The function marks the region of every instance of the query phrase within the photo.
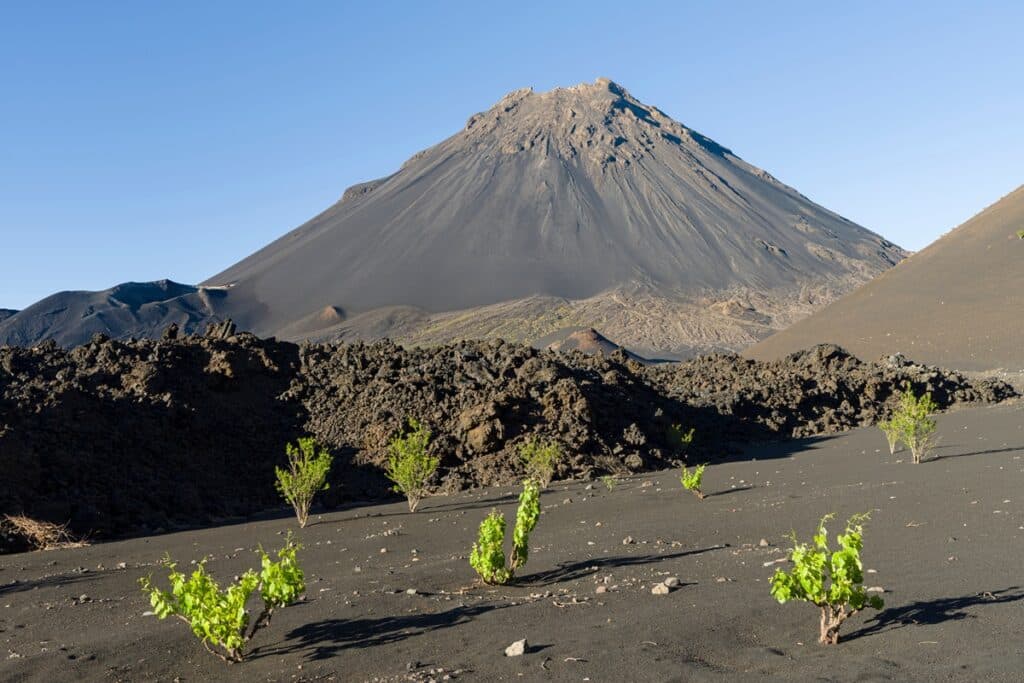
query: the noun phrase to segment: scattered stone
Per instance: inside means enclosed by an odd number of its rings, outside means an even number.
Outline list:
[[[524,655],[528,647],[527,639],[524,638],[514,642],[505,649],[505,656],[511,657]]]
[[[595,592],[597,594],[603,594],[607,592],[607,587],[604,585],[600,585],[596,587]]]
[[[651,593],[655,595],[665,595],[669,594],[671,589],[663,583],[658,583],[651,588]]]
[[[759,541],[758,545],[763,548],[769,546],[769,544],[767,540],[763,538]]]
[[[680,585],[680,581],[677,577],[671,576],[664,579],[663,583],[666,587],[671,588],[675,588]]]
[[[632,536],[626,536],[622,541],[623,546],[624,545],[629,545],[634,544],[634,540]]]

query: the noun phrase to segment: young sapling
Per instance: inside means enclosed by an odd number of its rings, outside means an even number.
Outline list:
[[[470,564],[485,583],[501,585],[506,583],[512,579],[517,569],[523,566],[527,561],[529,552],[529,537],[536,525],[539,518],[540,510],[539,500],[540,486],[536,481],[529,479],[524,481],[523,490],[520,496],[513,533],[513,547],[506,562],[504,554],[504,542],[506,525],[504,515],[495,509],[480,523],[477,542],[473,545],[470,557]]]
[[[880,421],[877,425],[886,437],[890,455],[895,453],[899,443],[901,427],[895,419]]]
[[[935,445],[935,432],[938,425],[932,415],[939,407],[933,400],[930,393],[925,393],[920,396],[915,395],[908,381],[900,394],[898,406],[889,422],[879,424],[892,444],[893,439],[903,442],[911,452],[913,462],[917,464],[925,460]],[[891,435],[887,429],[895,433]],[[888,427],[882,427],[885,423]]]
[[[296,553],[302,547],[292,542],[290,535],[284,547],[278,551],[276,562],[260,547],[261,567],[259,572],[249,569],[224,590],[206,571],[206,558],[199,562],[190,577],[179,571],[168,555],[162,563],[169,572],[170,591],[153,586],[152,577],[143,577],[139,581],[142,590],[148,595],[155,614],[161,620],[173,615],[184,621],[208,651],[230,664],[244,660],[244,648],[257,631],[269,625],[274,610],[294,603],[305,591],[304,575],[297,562]],[[253,622],[247,606],[250,596],[258,591],[264,607]]]
[[[667,429],[669,445],[675,446],[684,451],[692,444],[695,434],[695,427],[685,431],[680,424],[673,424]]]
[[[682,466],[680,480],[684,489],[693,493],[701,500],[706,496],[701,489],[703,474],[708,463],[704,463],[695,467],[691,472],[685,465]]]
[[[415,512],[419,503],[427,494],[429,481],[436,471],[440,463],[440,458],[430,454],[429,447],[431,432],[423,425],[414,419],[409,419],[408,424],[411,431],[407,435],[394,437],[389,445],[389,455],[385,468],[386,476],[394,483],[393,490],[405,494],[410,512]]]
[[[528,477],[537,483],[541,489],[546,489],[553,478],[557,464],[561,461],[563,454],[560,446],[556,441],[542,442],[536,438],[532,438],[519,446],[520,457],[525,467]]]
[[[806,601],[817,606],[820,612],[819,644],[837,645],[841,626],[847,619],[865,608],[881,609],[884,604],[880,596],[868,594],[863,585],[863,569],[860,554],[863,547],[863,525],[869,514],[854,515],[847,521],[845,531],[837,536],[838,549],[829,549],[826,525],[835,515],[829,514],[821,519],[811,543],[800,543],[793,532],[791,536],[794,545],[789,558],[794,567],[788,572],[778,568],[771,580],[771,594],[782,604],[792,600]]]
[[[293,506],[300,528],[304,528],[308,520],[310,507],[317,492],[328,489],[327,478],[333,458],[326,450],[321,449],[315,439],[311,437],[298,438],[298,445],[286,444],[286,453],[288,460],[288,469],[275,467],[277,491]]]

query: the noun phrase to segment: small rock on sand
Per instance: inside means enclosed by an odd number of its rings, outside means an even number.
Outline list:
[[[670,590],[668,586],[663,583],[658,583],[651,588],[651,593],[655,595],[665,595],[669,594]]]
[[[525,638],[514,642],[505,649],[505,656],[509,657],[520,656],[524,654],[528,646],[527,640]]]

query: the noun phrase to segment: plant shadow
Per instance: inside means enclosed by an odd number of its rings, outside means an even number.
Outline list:
[[[60,588],[74,584],[85,582],[90,582],[95,579],[99,578],[98,574],[91,572],[87,573],[81,573],[49,576],[27,581],[16,581],[5,584],[0,584],[0,595],[51,587]]]
[[[705,499],[709,498],[725,496],[754,489],[754,486],[741,486],[741,487],[726,489],[723,490],[705,494],[704,497]]]
[[[872,618],[867,625],[843,638],[847,641],[886,632],[907,626],[918,625],[934,625],[977,617],[966,610],[976,607],[994,604],[1016,602],[1024,599],[1024,593],[1018,585],[996,591],[988,591],[969,596],[921,601],[916,601],[909,604],[885,609]]]
[[[937,456],[929,459],[925,462],[932,462],[956,458],[984,455],[996,454],[1014,452],[1024,452],[1024,447],[1008,447],[1006,448],[992,449]]]
[[[594,558],[568,563],[562,563],[553,569],[539,572],[516,579],[516,585],[533,587],[550,585],[561,582],[574,580],[594,573],[603,569],[644,565],[690,556],[727,548],[728,544],[661,555],[620,556],[600,558]]]
[[[328,619],[303,625],[286,634],[286,640],[282,645],[260,647],[253,652],[252,659],[298,653],[303,653],[306,660],[322,660],[331,658],[348,649],[373,647],[403,640],[412,637],[469,623],[479,615],[510,606],[498,604],[486,604],[473,606],[460,606],[438,613],[351,619]]]

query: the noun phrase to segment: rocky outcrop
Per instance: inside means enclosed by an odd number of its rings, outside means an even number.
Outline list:
[[[687,362],[650,369],[651,379],[666,395],[691,405],[711,408],[718,413],[756,422],[774,434],[786,437],[801,437],[840,431],[874,423],[889,416],[897,392],[908,382],[917,393],[928,391],[942,408],[962,403],[994,403],[1015,396],[1014,388],[1001,381],[988,379],[972,380],[958,372],[915,363],[900,355],[893,355],[873,363],[864,362],[835,345],[823,344],[772,362],[753,361],[733,354],[707,355]]]
[[[882,363],[864,363],[834,346],[822,346],[773,363],[761,363],[730,355],[713,355],[674,365],[644,366],[618,351],[608,355],[562,354],[504,342],[465,342],[432,349],[405,349],[387,341],[346,345],[290,344],[232,333],[226,324],[206,338],[193,335],[159,340],[117,341],[100,336],[69,352],[50,342],[32,348],[0,347],[0,513],[20,513],[62,523],[99,538],[216,521],[280,505],[273,483],[273,467],[284,461],[284,443],[311,433],[337,456],[325,505],[392,495],[380,470],[388,442],[411,416],[428,424],[442,462],[436,488],[443,490],[515,482],[522,474],[517,453],[523,441],[533,436],[559,441],[567,456],[556,473],[561,478],[668,467],[687,457],[713,460],[750,441],[825,433],[868,424],[887,413],[895,391],[907,380],[918,390],[929,390],[942,407],[965,402],[996,402],[1015,395],[1009,386],[997,381],[972,381],[961,375],[892,358]],[[671,425],[695,426],[698,437],[687,454],[671,441]]]

